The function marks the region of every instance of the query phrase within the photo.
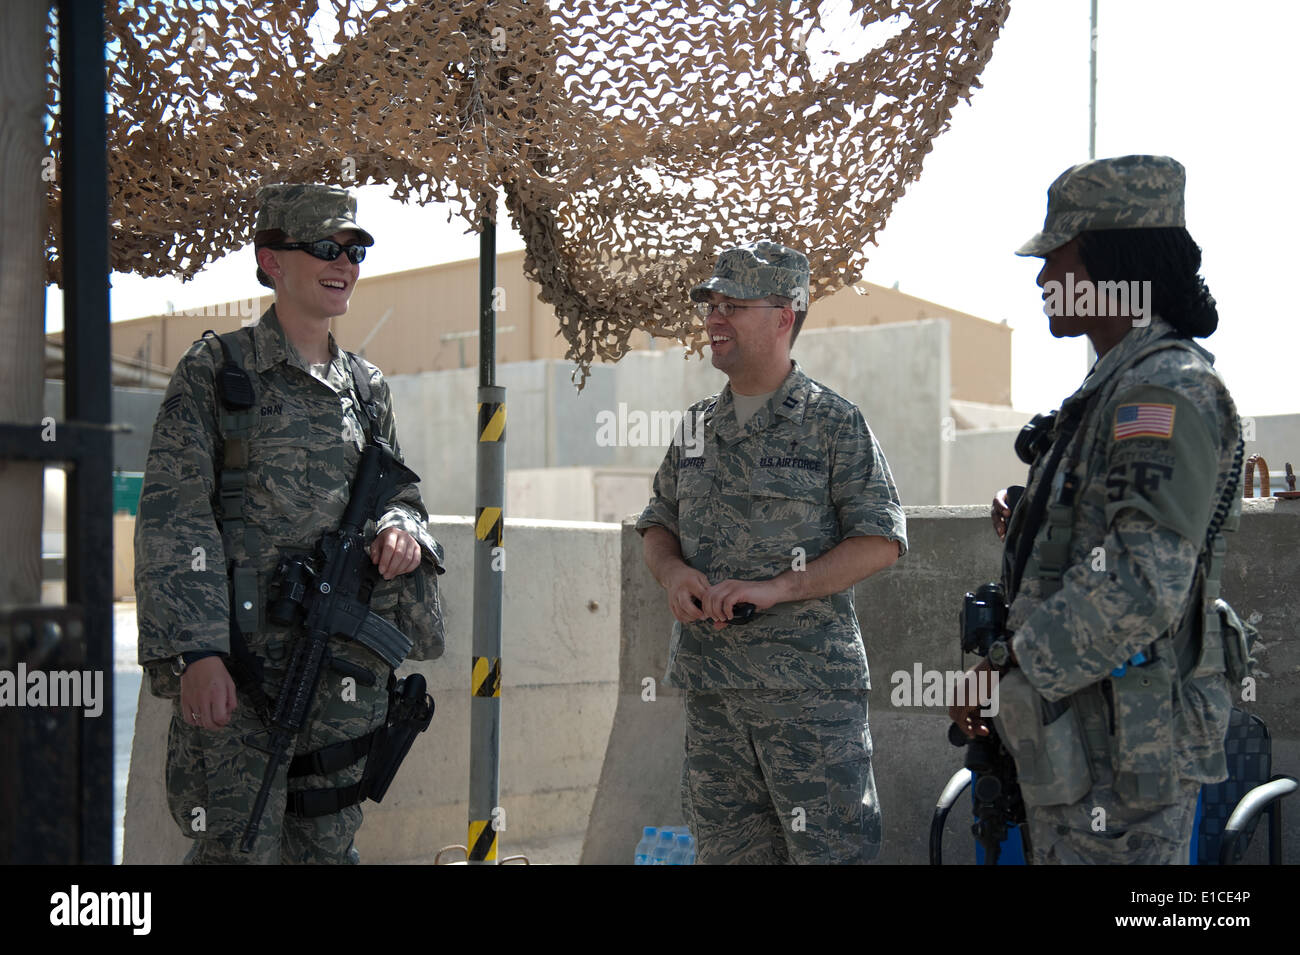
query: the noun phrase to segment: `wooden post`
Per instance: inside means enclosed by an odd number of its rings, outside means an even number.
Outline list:
[[[44,250],[46,235],[46,200],[53,175],[52,162],[47,160],[44,132],[46,53],[49,45],[44,28],[49,4],[43,0],[13,0],[5,5],[5,26],[0,32],[0,246],[4,259],[0,266],[0,421],[26,425],[38,425],[43,417],[44,341]],[[41,462],[0,460],[0,530],[5,542],[4,574],[0,574],[0,604],[33,604],[40,601],[43,468]]]

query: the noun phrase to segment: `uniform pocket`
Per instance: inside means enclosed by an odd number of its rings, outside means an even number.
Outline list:
[[[679,473],[677,490],[678,498],[678,534],[683,558],[688,561],[698,553],[710,522],[710,510],[714,503],[716,473],[713,469],[693,468]]]
[[[414,643],[407,659],[430,660],[441,657],[445,649],[445,634],[435,566],[430,560],[423,559],[415,570],[389,581],[381,581],[376,585],[370,605],[372,611],[390,622]]]
[[[804,547],[809,559],[819,555],[825,541],[837,538],[837,529],[834,525],[826,474],[818,471],[799,469],[757,469],[752,482],[750,524],[752,539],[761,543],[764,551],[777,551],[785,561],[795,546]]]
[[[1173,667],[1164,661],[1158,660],[1142,666],[1129,666],[1122,677],[1111,676],[1114,732],[1111,737],[1111,752],[1115,791],[1128,805],[1140,808],[1156,808],[1172,804],[1178,798],[1178,769],[1173,738]]]
[[[1068,706],[1044,723],[1043,700],[1019,669],[1011,669],[1000,677],[997,688],[998,712],[995,721],[1002,742],[1014,758],[1020,787],[1026,804],[1032,806],[1069,805],[1082,798],[1091,787],[1093,782],[1084,741],[1075,706]]]
[[[1179,746],[1183,762],[1181,772],[1183,776],[1203,783],[1218,782],[1226,778],[1227,770],[1224,743],[1231,711],[1231,699],[1229,686],[1221,674],[1213,674],[1208,676],[1189,680],[1182,685],[1177,722]]]

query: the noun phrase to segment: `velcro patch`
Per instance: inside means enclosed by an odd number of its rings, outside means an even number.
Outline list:
[[[1175,406],[1170,404],[1144,403],[1122,404],[1116,409],[1113,432],[1113,437],[1115,441],[1138,437],[1152,437],[1168,439],[1172,436],[1175,412]]]

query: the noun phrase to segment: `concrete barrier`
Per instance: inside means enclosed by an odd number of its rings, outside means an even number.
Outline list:
[[[582,833],[586,827],[614,711],[618,653],[616,638],[619,615],[619,527],[612,524],[506,520],[507,574],[503,626],[503,673],[500,789],[506,824],[499,838],[499,855],[509,854],[514,846]],[[429,527],[446,548],[449,571],[439,580],[446,617],[447,651],[440,660],[415,665],[426,676],[437,705],[432,727],[417,741],[383,804],[364,803],[365,821],[355,841],[365,862],[431,861],[437,848],[466,841],[469,765],[469,681],[471,669],[472,523],[468,518],[433,517]],[[162,780],[171,703],[153,698],[144,686],[140,694],[127,794],[124,863],[175,863],[190,846],[168,814]]]
[[[964,664],[957,645],[957,616],[963,592],[997,576],[1001,548],[990,527],[987,505],[959,507],[908,507],[909,554],[891,569],[858,585],[854,595],[872,672],[870,724],[875,748],[875,772],[884,818],[884,842],[879,862],[922,864],[928,860],[928,833],[934,805],[944,783],[961,765],[962,753],[946,741],[946,707],[894,706],[891,675],[922,670],[959,670]],[[618,707],[581,860],[587,863],[628,863],[643,824],[680,824],[679,792],[684,717],[682,696],[662,685],[671,620],[662,591],[643,564],[640,539],[630,522],[623,525],[623,578]],[[1300,555],[1300,506],[1286,502],[1247,502],[1241,531],[1231,539],[1223,593],[1244,618],[1254,618],[1260,631],[1257,699],[1244,706],[1265,720],[1273,736],[1274,772],[1300,773],[1300,719],[1295,706],[1300,680],[1300,652],[1293,632],[1300,617],[1300,591],[1294,586]],[[974,859],[964,820],[953,818],[948,825],[948,860]],[[1284,837],[1286,857],[1300,862],[1300,806],[1290,806]],[[1246,861],[1264,861],[1264,839],[1257,837]],[[643,700],[642,685],[647,676],[656,680],[655,701]]]

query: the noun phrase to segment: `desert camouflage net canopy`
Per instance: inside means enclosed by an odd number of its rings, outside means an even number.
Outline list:
[[[701,344],[688,293],[727,246],[767,237],[808,253],[814,299],[860,278],[867,249],[961,99],[974,88],[1007,13],[1009,0],[618,0],[431,0],[421,3],[322,0],[321,7],[280,0],[108,1],[112,266],[117,271],[188,276],[251,239],[254,194],[263,181],[319,181],[351,186],[390,182],[395,199],[445,202],[473,228],[494,212],[499,189],[527,246],[526,271],[556,311],[571,356],[584,371],[593,360],[618,360],[636,329]],[[60,277],[59,192],[51,193],[50,278]],[[50,95],[57,154],[57,76],[52,65]]]

